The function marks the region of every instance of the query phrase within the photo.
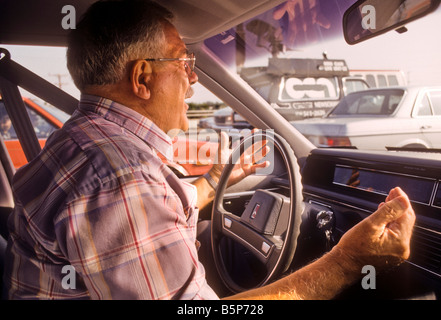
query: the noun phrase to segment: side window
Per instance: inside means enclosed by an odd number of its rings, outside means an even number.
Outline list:
[[[398,79],[396,75],[388,75],[387,77],[389,85],[390,86],[395,86],[399,84],[398,81]]]
[[[389,98],[389,102],[386,108],[383,113],[386,114],[393,114],[396,109],[402,98],[402,96],[400,95],[391,95]]]
[[[355,79],[345,79],[344,82],[345,89],[345,93],[348,94],[357,91],[368,89],[368,88],[365,82],[361,80]]]
[[[420,102],[419,105],[416,106],[417,109],[416,114],[418,116],[431,116],[432,114],[432,113],[429,100],[427,96],[427,94],[425,94],[423,98]]]
[[[383,95],[379,95],[375,96],[374,95],[370,96],[366,96],[361,99],[360,98],[358,113],[361,114],[381,114],[381,108],[383,104],[383,102],[385,98]]]
[[[441,114],[441,91],[434,91],[430,92],[430,99],[435,116],[436,115],[440,116]]]
[[[380,74],[380,75],[377,76],[378,82],[378,87],[386,87],[387,85],[386,77],[385,76]]]
[[[375,78],[372,74],[368,74],[367,76],[366,74],[366,80],[370,87],[373,88],[377,87],[376,79]]]
[[[28,106],[26,104],[26,108],[28,113],[35,132],[38,139],[47,139],[48,137],[56,128],[55,126],[39,114]],[[0,100],[0,129],[4,140],[13,140],[17,139],[17,135],[5,108],[4,103]]]
[[[381,95],[376,96],[374,95],[364,95],[353,101],[350,103],[347,109],[347,114],[380,114],[382,105],[385,97]]]
[[[11,121],[8,114],[7,113],[3,101],[0,101],[0,128],[1,134],[4,140],[8,140],[17,139],[17,137]]]

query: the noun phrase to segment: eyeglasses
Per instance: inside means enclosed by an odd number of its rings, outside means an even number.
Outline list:
[[[193,74],[195,66],[195,61],[196,59],[194,53],[190,53],[186,58],[155,58],[143,59],[146,61],[154,61],[158,62],[171,61],[185,61],[185,65],[184,66],[189,77]]]

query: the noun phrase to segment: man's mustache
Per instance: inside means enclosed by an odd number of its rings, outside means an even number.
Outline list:
[[[185,99],[191,98],[194,94],[194,90],[193,87],[190,86],[185,95]]]

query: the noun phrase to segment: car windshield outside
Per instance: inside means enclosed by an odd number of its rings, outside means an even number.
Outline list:
[[[394,115],[406,92],[405,86],[435,86],[441,84],[441,68],[440,45],[434,41],[441,19],[441,8],[423,19],[409,23],[403,33],[391,31],[379,37],[354,46],[348,45],[342,37],[342,14],[355,2],[351,0],[302,1],[292,0],[283,3],[259,16],[255,17],[205,41],[205,45],[224,62],[227,67],[243,79],[277,111],[297,128],[299,123],[324,118],[337,119],[351,117],[381,117]],[[397,133],[392,131],[383,135],[383,143],[374,133],[383,131],[384,122],[369,122],[368,132],[363,132],[372,142],[366,144],[372,149],[384,150],[388,147],[412,147],[435,148],[433,141],[441,141],[441,115],[436,110],[441,109],[439,92],[425,97],[415,96],[419,106],[413,106],[414,101],[406,100],[404,108],[410,112],[398,114],[394,121],[398,124],[404,120],[409,123],[408,130],[400,141],[386,138]],[[234,122],[234,117],[225,112],[217,115],[212,121],[202,120],[202,126],[219,129],[227,129],[232,126],[239,130],[244,127],[243,121]],[[320,140],[345,141],[342,147],[354,146],[347,130],[342,129],[327,136],[320,136]],[[391,91],[359,92],[369,88],[397,88]],[[422,108],[421,104],[426,106],[419,114],[411,112],[415,108]],[[320,147],[326,147],[330,145],[315,143]],[[355,146],[363,150],[365,144]],[[421,123],[426,120],[432,122],[428,124]],[[393,130],[398,126],[392,125]]]
[[[345,98],[329,113],[327,117],[349,116],[370,115],[368,116],[375,115],[384,116],[393,114],[397,108],[402,99],[404,94],[404,90],[400,89],[394,90],[383,90],[371,92],[369,91],[363,91],[352,93]]]

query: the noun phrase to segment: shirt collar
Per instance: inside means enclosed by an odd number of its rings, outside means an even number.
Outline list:
[[[100,115],[107,120],[115,123],[137,136],[164,156],[168,161],[172,161],[173,157],[172,139],[161,130],[156,124],[146,117],[135,111],[117,102],[98,96],[82,94],[79,106],[79,110],[91,111]]]

